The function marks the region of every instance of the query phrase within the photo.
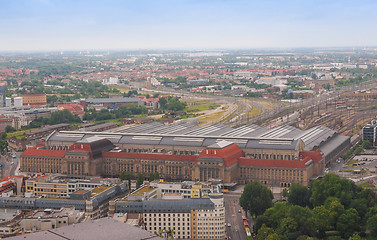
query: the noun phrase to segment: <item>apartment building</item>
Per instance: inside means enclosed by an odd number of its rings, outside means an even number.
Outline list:
[[[47,176],[42,176],[35,178],[29,179],[25,181],[25,188],[26,192],[30,192],[33,196],[56,197],[64,198],[65,197],[69,197],[73,193],[77,191],[82,190],[90,191],[94,189],[104,185],[108,186],[120,183],[119,179],[100,178],[82,179],[59,179],[52,175]]]
[[[168,237],[183,239],[225,239],[225,212],[223,194],[212,192],[202,197],[201,198],[203,189],[207,190],[207,187],[201,188],[205,184],[195,183],[191,185],[180,185],[186,188],[180,188],[178,183],[159,183],[155,182],[143,186],[126,197],[120,200],[110,202],[109,215],[120,214],[140,214],[143,220],[141,225],[149,232]],[[192,189],[195,194],[188,195]],[[168,189],[173,190],[168,193],[164,193]]]

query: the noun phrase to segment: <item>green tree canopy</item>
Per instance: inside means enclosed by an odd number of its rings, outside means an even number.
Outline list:
[[[360,230],[360,218],[356,210],[352,208],[349,208],[342,214],[339,217],[336,225],[337,229],[340,233],[343,238],[349,238],[356,231]]]
[[[318,179],[313,181],[312,188],[312,194],[310,200],[314,207],[315,206],[323,205],[325,201],[328,197],[337,197],[344,206],[348,207],[353,199],[357,193],[361,191],[361,188],[357,187],[353,181],[346,179],[341,179],[338,175],[334,174],[326,174],[322,179]]]
[[[262,225],[260,229],[258,230],[257,235],[257,240],[265,240],[268,236],[273,234],[275,233],[274,229],[270,228],[265,225]]]
[[[137,181],[136,184],[136,188],[138,188],[143,184],[144,180],[144,175],[142,173],[138,173]]]
[[[241,196],[240,200],[240,204],[242,208],[246,211],[250,212],[251,215],[256,215],[256,216],[260,215],[264,213],[266,209],[271,208],[272,204],[273,195],[270,189],[256,181],[252,181],[245,185],[244,190]]]
[[[367,226],[370,231],[372,236],[375,237],[377,237],[377,214],[375,215],[374,215],[368,219]]]
[[[288,198],[288,203],[295,205],[298,205],[304,207],[309,205],[310,203],[309,198],[310,200],[310,194],[311,194],[310,190],[306,187],[299,184],[292,184],[289,191]]]

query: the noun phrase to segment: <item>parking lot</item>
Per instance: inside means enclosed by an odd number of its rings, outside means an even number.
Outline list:
[[[349,163],[348,165],[345,165],[342,160],[340,163],[335,162],[331,164],[325,172],[332,172],[337,174],[344,178],[350,179],[357,183],[368,180],[373,180],[377,177],[376,173],[377,169],[377,155],[360,155],[354,157]]]

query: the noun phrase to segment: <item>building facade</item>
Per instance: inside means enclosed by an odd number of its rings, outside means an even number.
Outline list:
[[[122,214],[140,214],[142,217],[141,225],[145,230],[158,235],[169,235],[173,238],[184,239],[226,239],[225,226],[225,211],[223,195],[219,193],[212,192],[207,195],[201,196],[193,196],[190,198],[184,198],[185,193],[180,191],[177,184],[176,187],[177,194],[168,199],[163,199],[157,193],[160,188],[165,189],[166,185],[161,183],[154,186],[147,184],[126,197],[119,200],[110,202],[111,207],[109,213],[110,216]],[[187,188],[180,190],[190,190],[192,187],[200,185],[194,185]],[[167,183],[168,187],[173,183]]]
[[[41,105],[46,105],[47,103],[47,101],[46,94],[24,94],[20,96],[23,98],[23,105],[28,105],[32,106]]]
[[[377,120],[372,120],[370,123],[363,127],[363,140],[369,140],[372,145],[374,146],[376,145],[377,133]]]

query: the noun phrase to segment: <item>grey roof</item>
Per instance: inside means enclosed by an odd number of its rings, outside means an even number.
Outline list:
[[[151,240],[157,240],[164,239],[156,236],[156,235],[141,229],[115,220],[111,218],[107,217],[108,218],[102,218],[92,221],[76,224],[70,225],[65,227],[39,232],[27,234],[8,238],[11,240],[19,240],[23,239],[30,240],[60,240],[75,239],[86,240],[101,239],[124,240],[146,239]]]
[[[222,140],[221,141],[216,143],[209,146],[208,147],[208,148],[215,149],[222,149],[233,144],[233,143],[228,141]]]
[[[348,142],[350,141],[350,137],[348,136],[338,135],[336,136],[320,146],[321,151],[324,153],[325,157],[330,154],[331,154],[333,150],[337,148],[339,146],[346,142]]]
[[[113,122],[107,122],[105,123],[104,123],[96,125],[83,128],[81,129],[84,131],[97,131],[97,130],[105,127],[116,126],[117,126],[117,123]]]
[[[147,200],[142,202],[126,201],[120,201],[116,202],[116,213],[137,213],[170,212],[189,212],[194,209],[200,209],[209,210],[215,208],[214,203],[208,198],[190,198],[192,199],[174,200]]]
[[[70,125],[71,124],[63,123],[59,123],[61,124],[49,125],[44,127],[40,129],[30,131],[30,134],[34,134],[43,132],[57,129],[63,127],[69,127]]]
[[[245,148],[250,149],[271,149],[290,150],[297,150],[300,139],[294,140],[288,140],[274,139],[270,139],[266,140],[262,139],[260,140],[249,140]]]
[[[304,141],[306,150],[310,150],[317,149],[319,146],[335,136],[337,133],[329,128],[321,126],[317,126],[302,132],[303,133],[296,137],[299,138],[303,140]]]
[[[52,141],[61,141],[74,142],[92,136],[98,136],[107,138],[115,144],[161,145],[199,147],[207,147],[214,144],[217,144],[223,140],[237,144],[240,148],[279,149],[287,149],[296,150],[301,139],[304,142],[306,151],[314,150],[336,136],[336,132],[326,127],[320,126],[305,130],[301,130],[295,127],[287,125],[272,129],[265,129],[254,124],[246,125],[236,128],[232,128],[219,124],[212,125],[204,127],[199,127],[189,123],[166,125],[155,122],[130,127],[114,133],[104,132],[99,133],[95,132],[84,132],[62,131],[58,133],[53,133],[48,139]]]
[[[85,100],[87,101],[85,102],[90,103],[97,104],[104,103],[137,103],[141,101],[139,98],[89,98]]]

